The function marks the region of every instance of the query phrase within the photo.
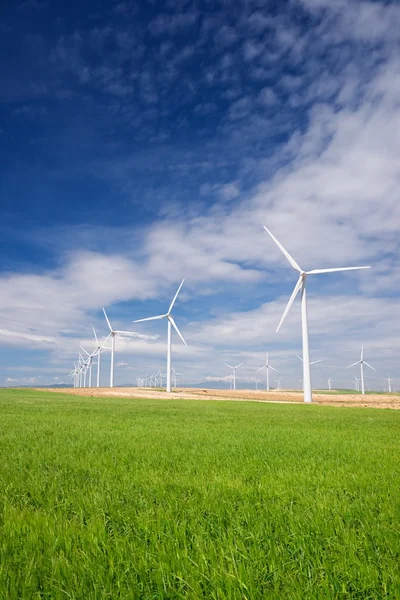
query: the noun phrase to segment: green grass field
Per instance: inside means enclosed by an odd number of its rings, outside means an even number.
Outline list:
[[[0,472],[1,500],[0,523],[0,599],[13,599],[202,599],[361,599],[400,598],[400,411],[233,402],[181,401],[83,398],[45,392],[5,390],[0,391]]]

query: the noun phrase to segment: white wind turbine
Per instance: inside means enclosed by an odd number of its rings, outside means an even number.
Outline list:
[[[80,354],[78,354],[77,373],[77,387],[81,387],[82,380],[82,376],[81,361]]]
[[[171,393],[171,382],[172,378],[171,367],[172,338],[172,326],[175,329],[185,346],[187,345],[184,339],[175,322],[171,312],[181,288],[185,280],[183,279],[170,305],[167,313],[153,317],[151,317],[134,321],[135,323],[140,322],[156,320],[162,319],[166,318],[168,326],[167,331],[167,376],[166,391]]]
[[[86,387],[86,370],[87,366],[85,361],[81,353],[79,353],[79,362],[78,362],[80,373],[80,383],[79,387]]]
[[[276,383],[277,381],[277,390],[280,391],[281,387],[281,382],[283,378],[283,376],[282,376],[278,378],[277,377]]]
[[[371,268],[369,266],[355,267],[316,269],[309,271],[303,271],[301,268],[270,231],[264,225],[264,228],[286,257],[293,268],[298,271],[299,277],[288,303],[277,328],[279,330],[295,299],[301,289],[301,306],[302,328],[303,358],[304,357],[303,365],[304,395],[304,402],[312,402],[312,392],[308,335],[307,305],[306,294],[306,279],[308,275],[321,274],[333,272],[354,270]]]
[[[114,366],[115,344],[115,339],[117,335],[119,335],[131,337],[135,337],[144,339],[148,339],[148,336],[144,336],[139,334],[135,332],[131,332],[118,330],[113,330],[105,310],[103,306],[103,310],[106,321],[110,330],[110,334],[107,336],[106,340],[111,336],[111,350],[110,373],[110,387],[114,387]]]
[[[78,387],[78,383],[79,371],[77,366],[75,362],[74,365],[74,369],[69,373],[69,377],[72,378],[73,378],[74,384],[74,388]]]
[[[235,391],[236,387],[236,369],[237,369],[244,364],[243,362],[235,366],[232,366],[226,363],[224,363],[226,366],[233,370],[232,386]]]
[[[269,364],[269,355],[270,354],[266,353],[266,361],[264,365],[255,372],[259,372],[265,369],[266,373],[266,388],[268,392],[270,391],[269,374],[269,369],[271,369],[276,372],[278,373],[280,372]]]
[[[332,388],[331,385],[333,380],[334,379],[330,378],[328,380],[328,388],[330,392]]]
[[[177,376],[182,376],[183,374],[176,371],[172,365],[172,384],[174,388],[177,388]]]
[[[347,368],[353,367],[354,366],[360,364],[361,378],[361,391],[363,395],[365,394],[363,364],[364,366],[364,364],[376,372],[376,369],[367,363],[364,359],[364,353],[363,346],[362,344],[361,351],[361,356],[360,360],[348,366]]]
[[[96,343],[96,348],[94,352],[93,351],[93,356],[97,356],[97,370],[96,387],[98,388],[100,387],[100,383],[101,361],[101,353],[105,350],[110,350],[110,348],[101,344],[100,344],[94,327],[93,326],[93,331]],[[103,344],[109,339],[110,335],[105,338]]]
[[[393,380],[394,379],[389,376],[387,379],[388,385],[388,392],[391,393],[392,391],[391,384]]]
[[[90,354],[81,344],[80,348],[84,351],[87,356],[86,362],[87,366],[87,370],[89,371],[89,378],[88,387],[91,388],[92,386],[92,362],[94,354],[94,352]]]

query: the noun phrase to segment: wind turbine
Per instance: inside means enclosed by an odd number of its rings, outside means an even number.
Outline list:
[[[332,388],[331,389],[331,385],[333,380],[334,379],[330,378],[328,380],[328,388],[330,392]]]
[[[89,372],[89,382],[88,387],[91,388],[92,386],[92,362],[94,354],[94,351],[91,355],[81,344],[80,348],[84,351],[88,358],[86,359],[87,369]]]
[[[74,384],[74,388],[78,387],[77,383],[78,381],[78,376],[79,372],[76,364],[74,362],[74,369],[69,373],[69,377],[72,378],[73,378]]]
[[[171,368],[171,361],[172,339],[172,328],[173,326],[186,347],[187,345],[184,339],[175,322],[171,312],[181,288],[185,280],[183,279],[170,305],[167,313],[153,317],[151,317],[134,321],[135,323],[140,322],[156,320],[162,319],[166,318],[168,323],[167,334],[167,378],[166,391],[171,393],[171,381],[172,377]]]
[[[376,372],[376,369],[374,368],[365,361],[363,357],[364,355],[363,346],[362,344],[361,351],[361,356],[360,360],[348,366],[347,368],[353,367],[354,366],[360,364],[361,376],[361,390],[363,395],[365,394],[364,381],[364,377],[363,366],[364,364]]]
[[[278,373],[279,371],[277,370],[269,364],[269,356],[267,352],[266,356],[266,360],[265,365],[264,365],[259,369],[257,369],[256,373],[265,369],[266,373],[266,382],[267,388],[266,388],[268,392],[270,391],[269,378],[269,369],[271,369],[276,372]]]
[[[390,378],[390,375],[387,379],[388,383],[388,392],[390,393],[392,392],[391,385],[391,384],[393,380],[393,378]]]
[[[80,372],[80,376],[79,387],[86,387],[86,363],[81,353],[79,353],[79,359],[78,363]]]
[[[177,376],[179,376],[183,375],[183,374],[176,371],[172,365],[172,384],[174,388],[177,388]]]
[[[263,227],[286,257],[293,268],[298,271],[299,277],[288,303],[277,328],[279,330],[295,299],[301,289],[301,306],[302,328],[303,358],[304,357],[303,365],[304,393],[304,402],[312,403],[312,390],[309,351],[308,334],[307,306],[306,293],[306,279],[308,275],[320,274],[334,272],[371,268],[369,266],[365,267],[351,267],[339,268],[315,269],[307,272],[303,270],[269,230],[265,226]]]
[[[148,336],[144,336],[135,332],[131,332],[118,330],[113,330],[105,310],[103,306],[104,315],[111,333],[107,336],[106,341],[110,336],[112,341],[111,350],[110,375],[110,388],[114,387],[114,363],[115,345],[115,341],[116,335],[120,335],[124,336],[141,338],[144,339],[148,339]]]
[[[97,356],[97,374],[96,387],[99,388],[100,386],[100,382],[101,360],[101,355],[102,351],[106,350],[110,350],[110,348],[100,344],[94,327],[93,326],[93,331],[96,343],[96,348],[94,352],[93,351],[93,356]],[[105,343],[109,339],[110,335],[108,335],[105,339],[103,343]]]
[[[243,362],[235,366],[232,366],[226,363],[224,363],[226,366],[233,370],[233,382],[232,386],[235,391],[236,387],[236,369],[237,369],[244,364]]]
[[[281,381],[283,377],[282,375],[281,377],[280,377],[276,380],[277,384],[277,390],[280,391],[281,387]]]

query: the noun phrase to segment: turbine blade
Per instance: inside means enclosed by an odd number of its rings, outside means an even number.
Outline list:
[[[353,270],[368,269],[372,267],[368,266],[361,266],[359,267],[352,267],[338,268],[318,269],[313,270],[306,272],[307,275],[314,274],[318,274],[334,272],[345,271]]]
[[[110,330],[112,333],[112,328],[109,320],[105,310],[103,306],[103,309],[104,315]]]
[[[129,337],[142,339],[147,340],[154,340],[158,338],[160,336],[152,336],[145,334],[141,334],[136,332],[120,331],[115,331],[114,333]]]
[[[109,338],[113,335],[110,333],[104,340],[100,346],[100,343],[98,347],[101,349],[103,348],[108,349],[112,349],[103,345],[109,340]]]
[[[303,363],[303,358],[296,354],[297,358],[299,358]]]
[[[363,349],[363,345],[362,343],[361,352],[361,362],[363,359],[364,352]]]
[[[267,228],[264,224],[264,228],[277,245],[286,257],[291,265],[295,269],[301,273],[303,271],[302,270],[295,260],[293,258],[276,238]]]
[[[279,371],[270,365],[269,364],[269,368],[278,373],[279,373]]]
[[[185,345],[186,347],[187,345],[187,344],[184,339],[175,322],[172,316],[169,315],[168,318],[178,334],[182,341]]]
[[[260,368],[255,371],[257,372],[261,371],[266,368],[266,365],[265,365]]]
[[[147,321],[158,320],[166,317],[167,315],[168,314],[164,314],[162,315],[157,316],[141,319],[140,319],[133,321],[134,323]]]
[[[299,291],[303,281],[302,276],[300,276],[296,284],[288,303],[277,328],[276,332],[278,332],[291,307]]]
[[[186,279],[183,279],[172,301],[167,314],[170,314],[181,288],[185,280]]]
[[[234,367],[236,369],[243,365],[245,363],[243,362]]]
[[[224,363],[225,365],[232,369],[234,368],[234,367],[228,364],[229,363]]]
[[[345,368],[348,368],[352,367],[359,364],[360,364],[361,361],[356,361],[358,362],[353,363],[350,365]]]
[[[88,355],[86,356],[90,356],[90,355],[85,348],[84,349],[82,345],[80,345],[80,348]]]
[[[376,372],[376,369],[374,368],[365,361],[363,361],[364,364],[368,366],[368,367]]]
[[[115,333],[118,334],[130,336],[135,337],[139,337],[140,334],[136,333],[137,332],[132,332],[117,330],[115,330]]]
[[[320,359],[310,362],[310,365],[318,363],[324,360],[325,359]]]
[[[99,344],[95,329],[93,326],[93,328],[94,335],[97,345],[98,347],[99,345]]]

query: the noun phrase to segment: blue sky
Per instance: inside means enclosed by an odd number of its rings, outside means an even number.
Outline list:
[[[299,0],[272,3],[261,0],[98,2],[49,3],[44,0],[27,0],[0,8],[0,122],[1,266],[0,385],[63,382],[81,343],[91,349],[91,326],[107,334],[101,307],[105,305],[115,326],[158,337],[150,340],[118,340],[116,383],[136,380],[137,375],[163,368],[165,360],[165,331],[162,323],[133,325],[132,320],[165,311],[182,277],[186,280],[174,312],[189,347],[174,343],[174,363],[187,383],[228,377],[223,362],[245,362],[241,377],[253,379],[268,350],[286,385],[295,385],[302,373],[295,355],[301,348],[299,303],[278,335],[274,331],[297,277],[262,228],[264,222],[306,269],[371,263],[370,272],[316,277],[309,282],[310,341],[313,358],[326,357],[315,372],[315,384],[332,376],[337,385],[350,385],[353,373],[342,368],[358,358],[361,342],[378,374],[371,372],[370,385],[379,388],[388,374],[400,378],[398,304],[400,287],[399,246],[400,63],[399,54],[400,8],[397,3],[357,1]]]

